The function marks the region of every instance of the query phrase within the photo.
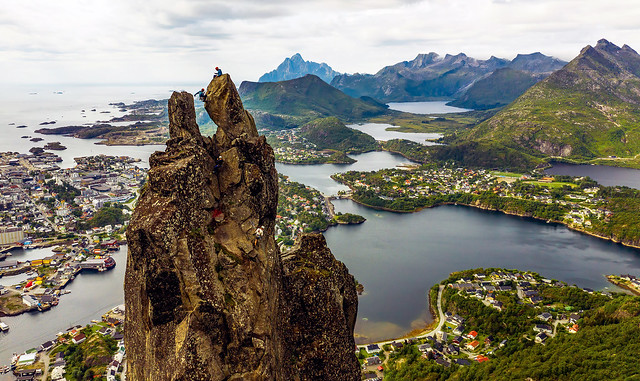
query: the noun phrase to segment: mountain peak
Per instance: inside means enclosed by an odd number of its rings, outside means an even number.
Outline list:
[[[618,46],[612,43],[605,39],[600,39],[597,43],[594,49],[601,50],[611,53],[617,53],[620,49]]]
[[[559,69],[566,65],[566,62],[550,56],[545,55],[539,52],[533,52],[535,53],[523,54],[519,54],[507,65],[512,69],[525,71],[533,73],[549,73]]]
[[[297,53],[289,58],[287,58],[274,70],[260,77],[259,82],[274,82],[293,79],[302,77],[308,74],[312,74],[316,75],[329,84],[333,78],[340,74],[325,63],[318,63],[304,60],[300,53]]]
[[[292,61],[297,62],[305,62],[303,58],[300,53],[297,53],[290,57],[291,62]]]

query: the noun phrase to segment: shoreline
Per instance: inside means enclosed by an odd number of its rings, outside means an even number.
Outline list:
[[[626,290],[630,291],[633,295],[640,296],[640,290],[631,287],[625,283],[619,281],[615,279],[618,276],[608,275],[606,277],[608,281],[616,286],[617,286]]]
[[[617,240],[611,237],[600,235],[594,232],[590,232],[580,228],[566,224],[561,221],[548,220],[533,216],[515,213],[487,207],[482,205],[477,205],[461,203],[441,203],[423,207],[410,211],[399,211],[388,208],[369,205],[354,199],[350,194],[347,198],[360,205],[376,210],[381,210],[396,213],[413,213],[421,211],[425,209],[448,205],[458,205],[480,209],[489,211],[500,212],[507,215],[517,216],[523,218],[529,218],[538,221],[543,221],[548,223],[552,223],[564,226],[573,231],[618,244],[631,248],[640,249],[640,245],[636,245],[628,242]]]

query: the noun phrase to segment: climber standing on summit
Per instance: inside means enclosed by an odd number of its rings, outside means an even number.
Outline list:
[[[222,71],[218,66],[217,68],[216,66],[215,71],[213,78],[219,77],[222,76]]]

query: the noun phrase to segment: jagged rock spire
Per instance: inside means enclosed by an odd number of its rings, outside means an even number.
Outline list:
[[[206,109],[219,128],[212,138],[202,136],[196,123],[192,95],[174,92],[169,101],[170,138],[165,152],[156,152],[150,158],[149,176],[127,230],[129,249],[125,283],[126,323],[125,338],[128,362],[128,380],[316,380],[316,375],[333,373],[336,380],[359,380],[359,367],[353,351],[353,326],[357,305],[354,280],[343,265],[335,260],[324,243],[302,244],[295,255],[306,258],[304,265],[289,261],[283,276],[283,262],[273,236],[277,203],[277,178],[273,152],[263,136],[259,136],[251,115],[245,111],[235,86],[227,74],[212,80],[207,89]],[[319,292],[335,304],[309,305],[309,292]],[[334,275],[320,279],[313,278],[313,262],[316,258],[324,272]],[[306,320],[297,308],[318,309]],[[301,361],[291,361],[290,353],[300,354]],[[296,320],[283,315],[283,310],[296,315]],[[341,359],[338,368],[328,356]],[[319,255],[305,255],[306,250],[323,253]],[[285,336],[285,332],[297,332],[294,336]],[[317,344],[306,348],[305,342]]]

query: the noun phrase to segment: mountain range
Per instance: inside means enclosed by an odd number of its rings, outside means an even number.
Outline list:
[[[394,65],[385,67],[375,74],[346,74],[338,75],[331,81],[331,85],[354,97],[369,96],[384,102],[417,101],[458,98],[471,86],[477,81],[489,75],[498,69],[509,68],[535,74],[548,74],[562,67],[567,63],[556,58],[547,56],[540,53],[520,54],[512,61],[491,56],[488,60],[479,60],[468,56],[463,53],[455,55],[446,55],[442,57],[432,52],[427,54],[419,54],[414,60],[401,62]]]
[[[498,144],[526,154],[541,157],[560,157],[581,160],[606,157],[627,157],[640,154],[640,55],[626,44],[621,48],[602,38],[594,47],[586,46],[579,55],[564,67],[530,88],[520,97],[489,119],[470,130],[462,139],[467,142]]]
[[[331,82],[335,76],[340,74],[325,63],[318,63],[310,61],[305,61],[299,53],[294,54],[291,58],[287,58],[274,70],[263,75],[259,78],[259,82],[274,82],[294,79],[302,77],[308,74],[312,74],[317,76],[327,83]]]

